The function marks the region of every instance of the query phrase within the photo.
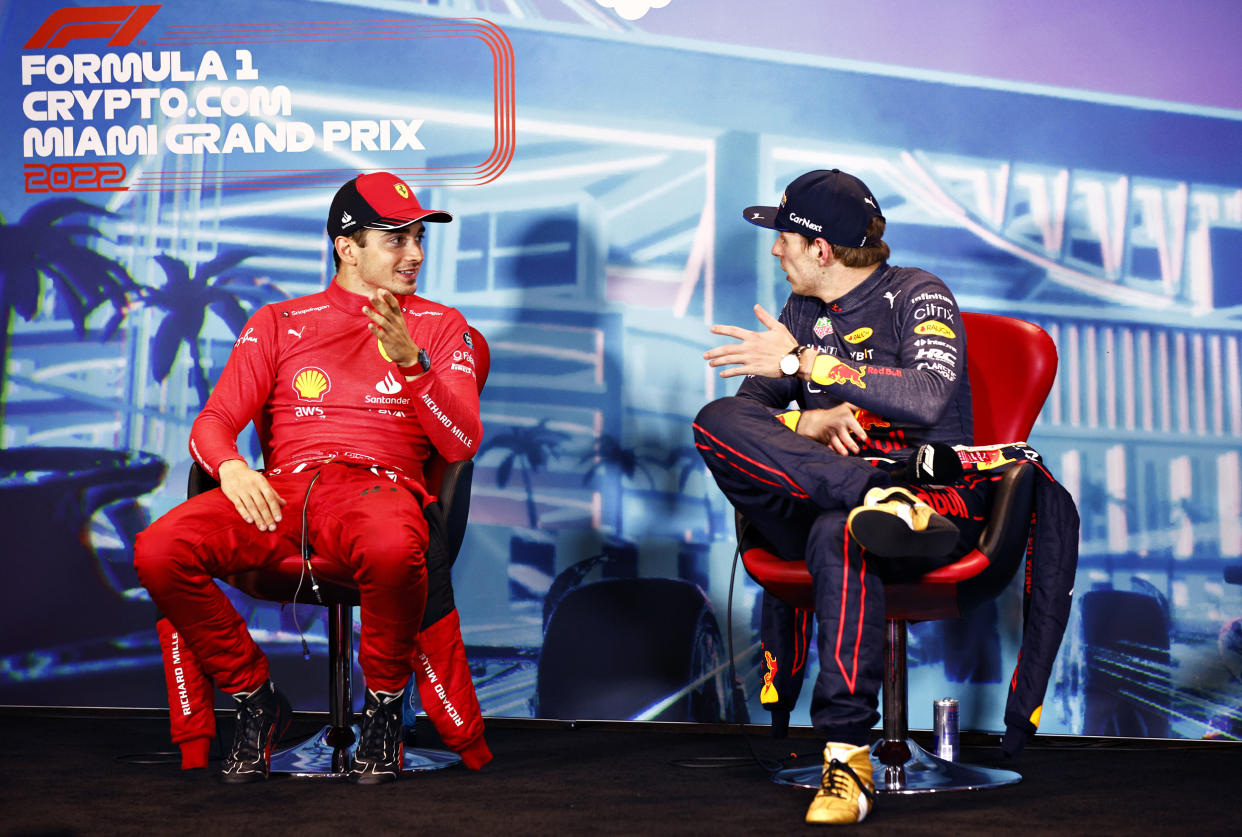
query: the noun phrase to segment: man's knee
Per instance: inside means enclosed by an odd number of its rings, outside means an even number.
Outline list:
[[[427,540],[425,532],[418,531],[413,527],[401,527],[379,527],[360,539],[357,548],[359,574],[371,583],[390,585],[405,585],[421,583],[427,576],[426,562]]]
[[[722,437],[734,430],[740,418],[750,410],[759,405],[747,399],[730,396],[726,396],[707,403],[701,408],[694,421],[695,434],[705,434],[710,437]]]
[[[135,537],[133,563],[139,582],[149,591],[156,595],[166,589],[175,574],[175,564],[171,540],[158,520]]]

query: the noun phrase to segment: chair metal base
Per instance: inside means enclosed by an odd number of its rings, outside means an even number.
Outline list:
[[[272,754],[270,773],[304,778],[342,778],[347,776],[353,761],[353,753],[359,730],[357,726],[350,727],[352,734],[338,737],[344,740],[334,741],[341,731],[330,725],[324,727],[309,739],[293,747]],[[405,751],[403,773],[421,772],[446,768],[461,763],[461,758],[456,753],[436,749],[407,747]]]
[[[913,739],[905,739],[908,756],[904,760],[894,759],[889,755],[901,749],[900,742],[879,741],[870,749],[876,792],[890,794],[913,794],[984,789],[1014,784],[1021,780],[1021,775],[1013,771],[952,762],[938,758],[918,745]],[[779,784],[815,789],[820,788],[822,765],[784,769],[774,774],[773,781]],[[898,762],[886,765],[885,760]]]

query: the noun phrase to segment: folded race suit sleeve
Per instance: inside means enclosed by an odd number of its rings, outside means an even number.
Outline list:
[[[179,632],[165,616],[156,622],[163,661],[169,700],[171,738],[181,751],[181,765],[183,770],[206,768],[210,743],[216,732],[214,709],[214,687],[189,648],[182,642]]]
[[[1023,604],[1024,623],[1018,661],[1011,679],[1004,717],[1006,730],[1002,744],[1003,755],[1011,758],[1018,755],[1038,726],[1045,694],[1070,613],[1078,558],[1079,516],[1072,497],[1041,465],[1036,465],[1039,477],[1036,483],[1035,514],[1026,557]]]

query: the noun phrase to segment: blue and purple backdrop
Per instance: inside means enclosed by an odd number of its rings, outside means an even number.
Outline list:
[[[471,525],[453,578],[484,712],[496,716],[762,721],[755,585],[734,569],[732,516],[693,452],[689,421],[705,401],[733,390],[702,363],[712,322],[750,325],[754,301],[776,309],[787,291],[764,234],[739,219],[742,206],[775,200],[794,174],[839,166],[864,178],[884,206],[895,263],[927,268],[947,280],[965,309],[1021,316],[1045,327],[1060,348],[1060,374],[1031,440],[1078,502],[1083,520],[1074,610],[1042,712],[1042,732],[1199,738],[1242,734],[1242,86],[1242,14],[1232,2],[1053,2],[1037,4],[713,0],[286,0],[101,6],[14,1],[0,8],[0,113],[14,122],[0,134],[0,543],[7,576],[0,606],[0,704],[166,706],[152,607],[130,567],[134,533],[185,497],[188,429],[234,344],[239,310],[321,288],[332,276],[322,218],[335,187],[361,169],[395,170],[458,221],[432,232],[424,293],[460,309],[490,339],[494,367],[482,400],[487,445],[477,459]],[[959,697],[964,728],[997,730],[1021,631],[1019,587],[961,620],[915,626],[910,640],[912,726],[930,727],[932,698]],[[300,709],[325,708],[325,622],[316,608],[283,609],[231,593]],[[564,704],[556,685],[583,673],[595,684]]]

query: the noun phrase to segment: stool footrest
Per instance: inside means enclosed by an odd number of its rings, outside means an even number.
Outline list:
[[[306,778],[343,778],[347,776],[353,761],[353,752],[359,732],[356,726],[352,727],[353,737],[336,735],[337,728],[329,725],[324,727],[310,738],[300,744],[272,754],[270,773]],[[462,759],[455,753],[446,750],[406,747],[403,773],[421,772],[440,769],[460,764]],[[329,740],[342,739],[349,741],[342,746],[334,746]]]

